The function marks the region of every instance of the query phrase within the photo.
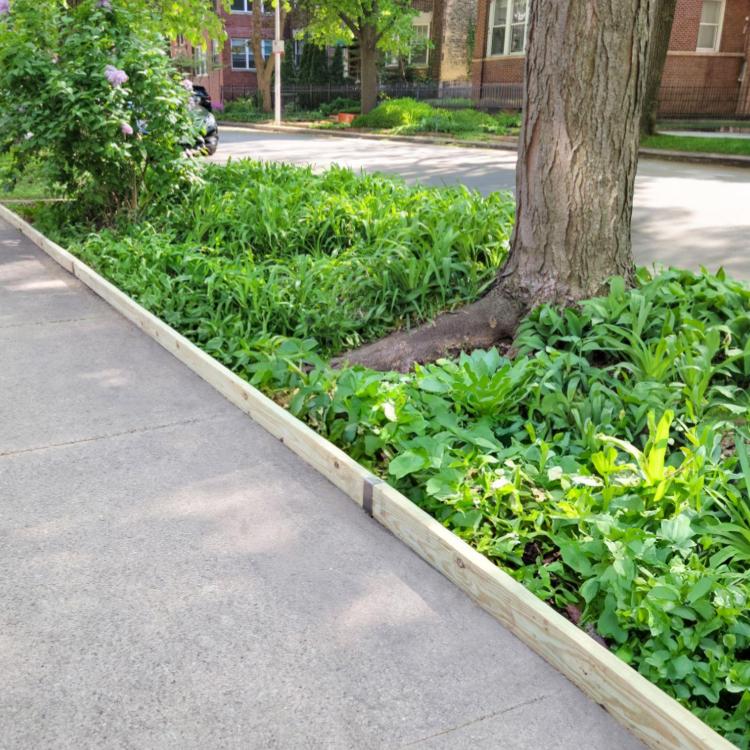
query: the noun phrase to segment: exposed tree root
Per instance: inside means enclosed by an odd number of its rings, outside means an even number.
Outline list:
[[[428,363],[445,356],[452,356],[463,350],[491,347],[501,341],[512,337],[525,311],[522,306],[512,300],[503,292],[502,287],[496,287],[480,300],[456,311],[442,314],[434,320],[411,331],[401,331],[347,353],[333,361],[335,367],[344,363],[360,364],[375,370],[393,370],[406,372],[416,363]]]

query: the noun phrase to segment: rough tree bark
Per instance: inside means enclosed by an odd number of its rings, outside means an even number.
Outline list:
[[[647,53],[656,0],[530,0],[528,42],[525,66],[525,103],[516,174],[517,213],[509,257],[499,272],[494,286],[483,299],[456,312],[444,314],[414,331],[397,333],[345,355],[344,360],[380,369],[406,370],[416,362],[430,361],[466,349],[490,346],[513,335],[520,320],[534,305],[549,302],[565,306],[604,292],[608,278],[617,273],[631,280],[634,268],[630,240],[633,189],[637,163],[641,109],[645,88]]]
[[[642,111],[640,128],[642,135],[651,135],[655,132],[658,110],[658,96],[667,55],[676,8],[677,0],[657,0],[654,23],[652,28],[647,65],[646,87]]]
[[[369,112],[377,105],[378,89],[378,72],[377,68],[378,58],[377,44],[378,40],[378,32],[374,25],[362,24],[357,35],[360,49],[361,110],[364,115]]]

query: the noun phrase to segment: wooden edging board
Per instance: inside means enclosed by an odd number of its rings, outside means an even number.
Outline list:
[[[40,233],[19,216],[0,203],[0,218],[17,228],[48,255],[232,402],[328,479],[432,566],[441,572],[509,630],[572,681],[630,731],[652,748],[675,750],[730,750],[736,747],[716,733],[693,714],[558,613],[386,483],[378,479],[340,450],[148,311],[70,253]]]

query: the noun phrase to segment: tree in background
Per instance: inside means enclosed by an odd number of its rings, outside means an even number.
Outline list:
[[[334,85],[342,85],[344,82],[344,65],[343,46],[339,44],[335,48],[333,56],[330,63],[329,74],[328,78],[330,83]]]
[[[653,135],[655,133],[658,110],[658,97],[669,45],[676,8],[677,0],[657,0],[656,14],[651,34],[651,40],[646,71],[647,78],[641,120],[641,135]]]
[[[285,54],[282,63],[282,82],[285,84],[295,84],[298,80],[298,71],[296,65],[294,50],[294,41],[287,39],[285,42]]]
[[[0,152],[10,154],[16,174],[27,160],[43,153],[48,179],[63,186],[74,208],[99,223],[109,220],[120,210],[136,211],[141,194],[149,179],[153,185],[175,185],[189,173],[189,163],[183,156],[184,146],[195,141],[195,131],[188,107],[189,95],[167,55],[168,42],[159,29],[174,29],[176,17],[157,18],[153,3],[110,0],[80,0],[76,4],[61,1],[15,0],[0,16]]]
[[[328,57],[326,49],[311,42],[305,41],[301,58],[298,76],[299,83],[306,84],[315,84],[320,85],[328,83],[329,78]]]
[[[252,37],[251,42],[253,52],[258,88],[261,100],[261,107],[264,112],[271,112],[273,108],[273,103],[271,91],[274,75],[275,62],[273,54],[263,55],[263,3],[257,1],[252,3],[253,21]],[[282,2],[280,9],[281,21],[281,27],[283,30],[289,8],[288,3]],[[274,10],[279,0],[269,0],[269,4]]]
[[[309,13],[309,21],[306,31],[312,40],[320,44],[358,44],[360,60],[361,104],[362,112],[367,113],[376,106],[378,93],[378,60],[381,53],[404,54],[408,52],[413,36],[412,20],[416,13],[410,0],[302,0],[301,6]]]
[[[344,357],[379,369],[405,369],[415,362],[430,361],[463,349],[486,348],[513,336],[520,320],[534,306],[547,302],[565,306],[605,292],[609,277],[620,274],[627,282],[633,280],[634,267],[630,236],[633,194],[640,134],[639,125],[646,84],[645,73],[657,0],[592,0],[584,4],[575,0],[530,0],[527,51],[525,62],[525,102],[516,176],[517,214],[508,260],[499,271],[494,286],[481,300],[456,312],[439,316],[435,321],[410,332],[399,332]]]

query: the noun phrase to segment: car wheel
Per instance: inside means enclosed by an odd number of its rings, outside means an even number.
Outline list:
[[[218,147],[218,136],[211,136],[206,138],[204,144],[204,149],[208,155],[214,155]]]

